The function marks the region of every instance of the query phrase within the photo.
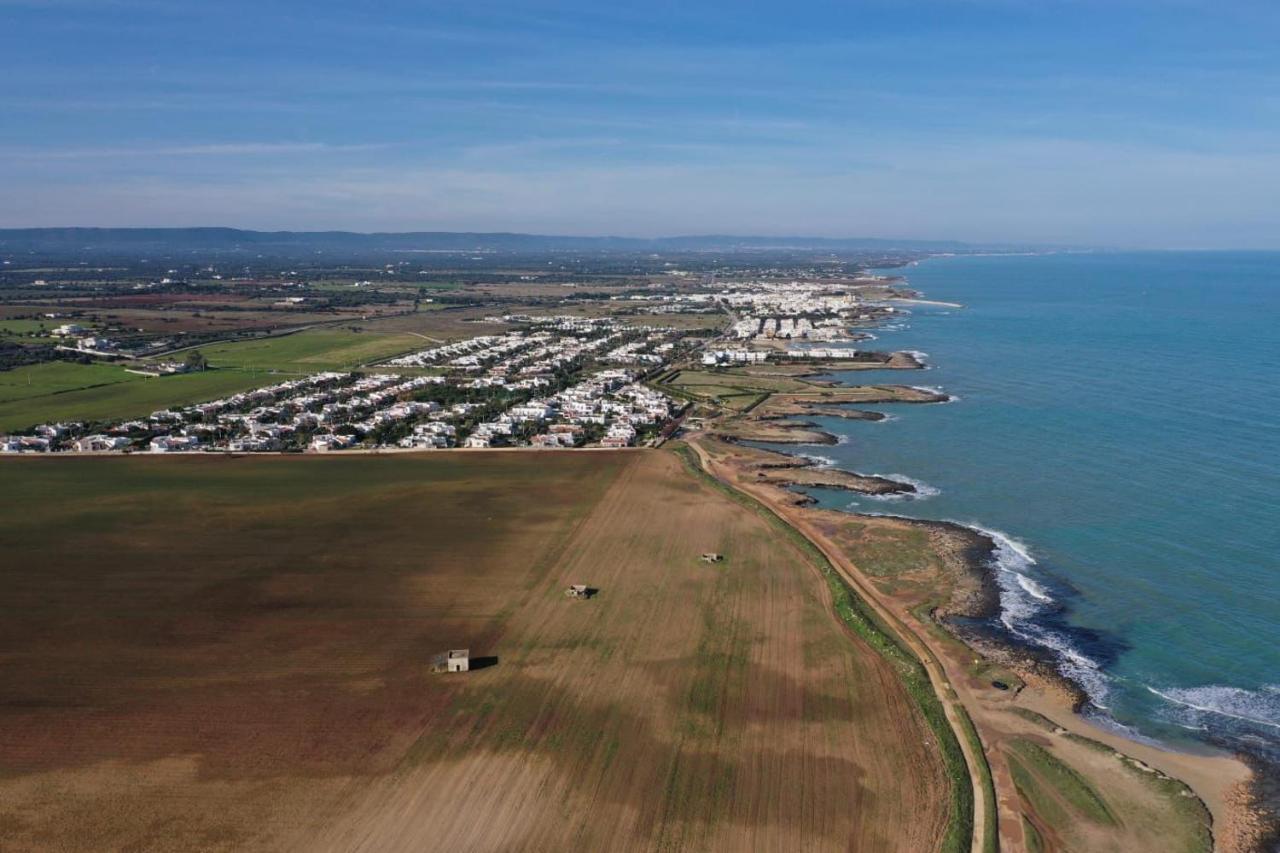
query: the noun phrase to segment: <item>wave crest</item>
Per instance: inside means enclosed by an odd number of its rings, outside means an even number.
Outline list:
[[[1199,723],[1198,717],[1202,714],[1211,714],[1280,730],[1280,685],[1266,685],[1256,691],[1235,687],[1219,685],[1209,685],[1191,688],[1179,688],[1173,687],[1161,689],[1145,685],[1148,691],[1189,713],[1184,715],[1192,719],[1180,721],[1194,725]]]
[[[990,538],[995,547],[992,556],[1001,607],[1000,621],[1007,631],[1024,642],[1047,650],[1054,656],[1059,672],[1082,688],[1094,706],[1106,711],[1110,680],[1099,662],[1088,656],[1067,633],[1045,625],[1042,617],[1060,606],[1046,585],[1032,576],[1037,564],[1027,544],[1005,533],[973,524],[967,526]]]
[[[865,495],[865,497],[875,500],[888,501],[922,500],[941,494],[941,490],[920,480],[896,473],[888,474],[875,473],[867,475],[894,482],[912,486],[915,491],[911,492],[875,495]]]

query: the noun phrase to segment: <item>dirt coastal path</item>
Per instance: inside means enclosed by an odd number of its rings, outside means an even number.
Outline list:
[[[1097,727],[1076,712],[1076,698],[1059,683],[1031,671],[1016,670],[1026,685],[1016,692],[1003,689],[971,671],[982,653],[945,634],[911,608],[914,599],[877,588],[838,542],[823,514],[796,504],[787,494],[721,455],[697,433],[685,438],[704,470],[726,486],[754,499],[817,547],[846,582],[881,617],[922,662],[964,754],[973,791],[974,824],[971,850],[1016,853],[1039,849],[1048,839],[1051,849],[1165,850],[1170,831],[1187,841],[1200,830],[1214,850],[1230,853],[1258,851],[1268,823],[1252,808],[1252,770],[1235,755],[1183,753],[1135,741]],[[1051,740],[1071,764],[1090,769],[1092,782],[1129,812],[1130,819],[1108,836],[1074,828],[1074,839],[1028,837],[1032,829],[1044,836],[1045,827],[1029,827],[1029,806],[1015,782],[1008,754],[1028,739],[1044,738],[1045,731],[1027,722],[1026,713],[1048,725]],[[1172,798],[1134,781],[1131,774],[1114,774],[1115,761],[1139,768],[1138,777],[1157,777],[1187,788]],[[1196,797],[1207,811],[1204,824],[1197,829],[1198,818],[1187,818],[1171,805],[1182,797]],[[1107,757],[1099,762],[1081,742],[1091,745]],[[965,736],[971,724],[978,743]]]
[[[953,686],[953,680],[927,644],[886,606],[857,569],[839,549],[795,511],[780,505],[768,494],[735,477],[727,468],[716,463],[695,438],[688,442],[705,471],[721,482],[749,495],[803,535],[825,556],[854,590],[897,634],[923,664],[964,755],[973,791],[973,832],[971,851],[975,853],[997,848],[997,839],[987,840],[987,814],[995,805],[988,802],[988,791],[978,768],[986,763],[986,758],[976,754],[966,733],[963,719],[965,712]],[[1013,847],[1019,851],[1025,848],[1019,831]]]

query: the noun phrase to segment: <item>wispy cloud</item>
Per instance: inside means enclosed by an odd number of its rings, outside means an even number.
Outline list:
[[[314,142],[246,142],[132,147],[122,146],[67,148],[15,147],[0,148],[0,157],[27,160],[62,160],[123,159],[163,157],[244,157],[321,153],[359,152],[394,147],[388,143],[352,144],[333,144]]]

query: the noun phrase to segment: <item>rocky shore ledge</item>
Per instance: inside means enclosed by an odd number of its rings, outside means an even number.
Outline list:
[[[862,494],[883,496],[915,493],[915,487],[909,483],[840,469],[810,458],[739,445],[732,437],[720,437],[736,446],[745,469],[751,471],[759,482],[786,488],[816,487],[845,490]],[[801,506],[817,502],[810,495],[798,494],[794,503]]]

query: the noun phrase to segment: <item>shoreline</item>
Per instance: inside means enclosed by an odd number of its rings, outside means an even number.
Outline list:
[[[717,457],[692,436],[689,443],[715,459],[706,469],[730,486],[760,501],[830,557],[841,552],[822,531],[824,521],[845,520],[887,521],[926,531],[942,540],[930,544],[941,559],[970,580],[958,597],[930,610],[923,619],[899,599],[880,590],[873,580],[844,557],[843,569],[854,574],[855,588],[878,607],[887,609],[939,661],[950,685],[980,734],[1001,803],[1014,795],[1012,777],[990,745],[998,741],[1011,711],[1033,715],[1047,722],[1055,736],[1079,739],[1109,753],[1145,775],[1185,786],[1208,812],[1214,849],[1239,853],[1262,853],[1274,829],[1269,814],[1257,802],[1255,789],[1262,777],[1247,758],[1207,744],[1205,754],[1182,751],[1170,745],[1142,742],[1103,726],[1080,713],[1084,692],[1030,645],[979,640],[955,629],[952,617],[999,613],[998,588],[990,558],[997,545],[989,535],[959,523],[811,508],[785,497],[794,494],[780,485],[755,479],[735,460]],[[1021,682],[1015,689],[997,687],[968,671],[976,656],[1012,671]],[[929,629],[932,624],[944,637],[937,637]]]
[[[1143,771],[1184,783],[1212,814],[1213,849],[1249,852],[1271,850],[1280,840],[1280,767],[1210,733],[1191,739],[1205,747],[1204,755],[1154,738],[1147,742],[1105,723],[1111,718],[1099,707],[1096,719],[1090,709],[1097,708],[1083,684],[1061,670],[1061,652],[1018,635],[999,619],[1005,611],[999,573],[1007,570],[998,565],[999,534],[962,523],[941,519],[920,519],[884,513],[862,513],[851,510],[810,510],[817,500],[806,494],[807,499],[794,503],[800,511],[835,512],[853,519],[889,518],[951,543],[947,554],[939,554],[969,575],[974,585],[967,596],[930,612],[930,620],[956,641],[985,659],[997,662],[1017,674],[1023,683],[1010,693],[1019,706],[1053,721],[1060,730],[1105,746]],[[816,424],[795,419],[810,414],[846,417],[810,405],[779,411],[776,417],[792,424],[799,436],[812,437]],[[937,389],[924,389],[943,398],[919,402],[952,402],[958,398]],[[825,431],[817,431],[825,444],[838,444],[841,438]],[[755,439],[772,444],[798,444],[810,442],[772,438]],[[770,449],[776,454],[795,457],[791,451]],[[852,388],[833,376],[838,388]],[[720,440],[735,441],[735,436],[719,435]],[[774,501],[757,494],[777,511]]]
[[[1280,838],[1276,817],[1264,804],[1267,798],[1263,787],[1275,783],[1276,768],[1259,757],[1209,737],[1193,739],[1205,748],[1203,755],[1145,734],[1142,741],[1105,723],[1119,724],[1100,708],[1096,717],[1088,709],[1097,707],[1084,687],[1060,669],[1053,650],[1021,638],[1004,626],[966,627],[945,613],[936,620],[954,637],[983,656],[1007,666],[1026,682],[1020,692],[1031,688],[1028,705],[1041,713],[1066,710],[1075,725],[1066,726],[1187,784],[1214,815],[1214,849],[1259,853],[1271,850]],[[971,550],[962,558],[966,567],[995,599],[993,606],[961,614],[965,617],[986,621],[997,620],[1003,610],[999,597],[997,554],[1000,545],[989,532],[949,520],[926,520],[892,516],[905,523],[953,532],[958,530],[985,543],[977,553]],[[1224,788],[1194,765],[1201,759],[1228,758],[1245,766],[1249,777]]]

